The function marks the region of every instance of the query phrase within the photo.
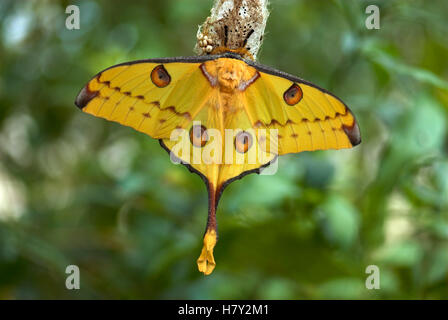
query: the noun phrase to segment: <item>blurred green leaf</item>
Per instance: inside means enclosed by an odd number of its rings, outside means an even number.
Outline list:
[[[335,196],[330,196],[317,211],[317,215],[321,222],[324,233],[328,240],[332,243],[334,243],[343,248],[347,248],[351,246],[358,237],[359,227],[359,213],[348,201],[341,197]]]

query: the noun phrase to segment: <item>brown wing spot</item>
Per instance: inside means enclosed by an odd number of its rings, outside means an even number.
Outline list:
[[[236,135],[234,143],[235,143],[235,148],[237,152],[241,153],[245,153],[249,150],[253,143],[253,139],[251,135],[247,132],[245,131],[241,131],[243,132],[240,132]]]
[[[208,140],[208,135],[206,127],[202,125],[194,125],[190,130],[190,140],[193,145],[197,147],[204,147]]]
[[[263,123],[261,121],[257,121],[254,125],[254,128],[259,128],[263,126]]]
[[[142,115],[146,118],[150,118],[150,116],[149,112],[145,113],[142,113]]]
[[[155,85],[160,88],[166,87],[171,81],[171,77],[163,65],[158,65],[152,70],[151,75],[151,80],[154,84]]]
[[[91,100],[98,96],[99,92],[100,91],[91,91],[88,86],[88,83],[86,86],[82,88],[75,101],[75,105],[80,109],[82,110]]]
[[[191,116],[188,112],[182,113],[177,112],[175,108],[175,106],[171,106],[167,107],[160,110],[169,110],[177,115],[184,117],[186,119],[191,120]],[[160,108],[160,104],[158,104],[159,109]]]
[[[290,136],[293,138],[298,138],[298,134],[294,133]]]
[[[301,88],[300,87],[300,86],[295,83],[285,91],[283,96],[284,100],[287,104],[291,106],[295,105],[299,102],[300,102],[303,97],[303,93]]]
[[[161,119],[158,121],[162,124],[167,121],[165,119]]]
[[[361,137],[359,128],[357,123],[354,119],[352,126],[347,126],[345,125],[342,127],[344,131],[349,139],[353,147],[361,143]]]

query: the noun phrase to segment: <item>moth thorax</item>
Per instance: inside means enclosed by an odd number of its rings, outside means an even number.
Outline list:
[[[238,60],[232,61],[228,59],[219,59],[216,64],[217,66],[217,76],[218,82],[222,91],[227,92],[233,92],[236,88],[240,86],[241,82],[243,81],[244,67],[243,62]]]
[[[215,0],[215,4],[211,10],[211,14],[199,29],[197,35],[197,43],[195,47],[195,52],[200,55],[220,53],[229,50],[234,51],[240,54],[245,58],[249,58],[255,60],[262,43],[264,31],[269,13],[267,8],[268,4],[268,0]]]

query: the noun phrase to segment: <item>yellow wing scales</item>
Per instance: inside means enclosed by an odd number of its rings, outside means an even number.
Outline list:
[[[161,141],[161,145],[176,159],[181,161],[205,180],[209,195],[209,212],[203,250],[197,262],[200,271],[209,274],[214,270],[213,249],[217,240],[217,232],[215,212],[222,191],[232,181],[249,173],[254,172],[274,161],[278,155],[316,150],[349,148],[360,143],[360,134],[354,116],[343,102],[328,92],[298,78],[244,60],[235,53],[228,52],[215,57],[162,59],[132,62],[112,67],[101,72],[87,83],[78,95],[75,104],[84,112],[131,127]]]
[[[161,139],[170,151],[177,142],[168,140],[175,129],[191,130],[195,121],[203,124],[205,129],[217,129],[224,139],[226,129],[245,131],[252,130],[254,135],[253,148],[262,148],[263,155],[250,165],[247,155],[243,163],[226,164],[224,140],[215,145],[222,151],[217,164],[193,163],[192,158],[181,157],[181,160],[206,177],[217,189],[229,180],[267,164],[278,155],[316,150],[349,148],[359,141],[359,133],[354,117],[342,101],[323,90],[303,81],[285,76],[272,74],[237,59],[222,58],[201,63],[172,62],[168,63],[146,62],[122,64],[105,70],[92,79],[81,92],[76,103],[86,112],[133,128],[154,138]],[[271,136],[270,129],[277,129],[277,140]],[[266,134],[261,134],[258,129],[266,129]],[[196,147],[191,145],[190,156]],[[290,90],[293,94],[287,95]]]
[[[278,129],[278,155],[306,151],[349,148],[358,143],[359,133],[355,119],[344,103],[332,95],[312,85],[261,72],[260,78],[246,90],[246,99],[251,119],[255,118],[254,128]],[[283,99],[284,94],[295,82],[300,88],[303,96],[297,104],[290,106]],[[353,133],[354,137],[350,137],[351,131],[357,131]],[[269,93],[259,94],[264,91]]]
[[[135,63],[137,64],[124,65],[113,67],[102,72],[92,79],[81,92],[76,103],[81,106],[84,112],[131,127],[154,138],[168,138],[175,128],[184,128],[190,123],[197,112],[203,107],[209,93],[209,85],[199,71],[199,64],[177,63],[163,64],[172,80],[165,88],[159,88],[151,82],[151,71],[160,64],[156,63]],[[190,90],[195,87],[199,90]]]

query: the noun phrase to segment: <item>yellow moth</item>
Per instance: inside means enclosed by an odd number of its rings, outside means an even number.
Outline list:
[[[131,127],[160,141],[161,146],[203,179],[207,186],[209,202],[209,209],[203,249],[197,262],[199,270],[208,276],[216,266],[213,253],[217,240],[216,209],[224,188],[231,182],[249,173],[256,173],[274,161],[280,155],[305,151],[350,148],[361,142],[360,132],[353,114],[341,100],[329,92],[300,78],[257,63],[255,58],[261,43],[268,14],[266,0],[217,0],[210,16],[198,30],[196,50],[199,56],[140,60],[119,64],[98,73],[83,87],[74,103],[84,112]],[[201,157],[201,152],[213,145],[213,149]],[[177,150],[180,138],[183,142],[182,151]],[[217,139],[215,132],[226,138]],[[229,157],[229,148],[234,150]]]

